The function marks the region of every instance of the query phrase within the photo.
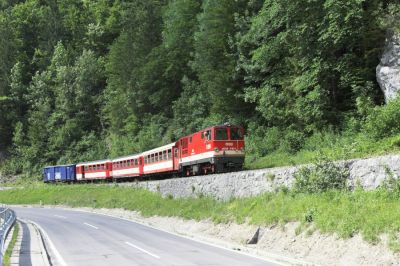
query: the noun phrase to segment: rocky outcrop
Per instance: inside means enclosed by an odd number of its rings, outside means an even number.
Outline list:
[[[377,80],[383,92],[385,97],[385,101],[387,102],[395,98],[400,90],[400,33],[391,33],[387,39],[385,49],[380,62],[376,70]]]
[[[294,181],[294,176],[300,167],[281,167],[277,168],[245,171],[213,175],[199,176],[187,178],[177,178],[165,180],[153,181],[147,181],[135,183],[120,183],[121,186],[132,186],[142,188],[159,193],[166,197],[170,195],[174,197],[191,197],[210,196],[220,200],[228,200],[232,198],[255,196],[266,192],[270,192],[283,187],[291,187]],[[363,159],[356,159],[338,162],[339,166],[348,168],[348,184],[350,188],[361,187],[367,190],[377,189],[388,178],[397,178],[400,174],[400,155],[389,155],[379,157]]]

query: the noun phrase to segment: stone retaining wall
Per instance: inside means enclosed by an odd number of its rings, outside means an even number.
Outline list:
[[[174,198],[179,197],[196,197],[202,195],[211,196],[221,200],[227,200],[233,197],[247,197],[273,191],[278,188],[284,186],[290,187],[293,183],[294,179],[294,175],[297,171],[299,167],[282,167],[266,169],[245,171],[215,175],[199,176],[187,178],[179,178],[155,181],[147,181],[136,183],[125,183],[122,185],[144,188],[154,192],[158,192],[165,196],[172,195]],[[400,155],[389,155],[379,157],[363,159],[355,159],[346,161],[338,162],[342,167],[349,167],[349,185],[353,187],[357,185],[369,190],[378,188],[384,179],[391,175],[396,176],[400,175]]]

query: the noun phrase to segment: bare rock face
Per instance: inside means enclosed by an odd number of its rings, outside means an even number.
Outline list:
[[[400,33],[392,33],[387,39],[386,47],[382,56],[381,61],[376,70],[377,80],[384,94],[386,103],[387,102],[395,98],[396,98],[400,90]]]

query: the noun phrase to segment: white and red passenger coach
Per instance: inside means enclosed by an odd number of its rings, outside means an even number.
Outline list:
[[[86,181],[95,180],[103,180],[112,179],[112,167],[111,160],[103,160],[99,161],[89,162],[80,163],[76,165],[76,180],[79,181],[83,181],[88,180]]]
[[[175,142],[167,145],[148,151],[142,153],[143,161],[144,161],[143,172],[144,175],[157,174],[163,174],[177,171],[179,168],[175,167],[173,154],[175,149]]]
[[[133,155],[119,158],[112,160],[112,174],[113,178],[137,177],[143,174],[143,162],[140,154],[135,154],[137,155]]]

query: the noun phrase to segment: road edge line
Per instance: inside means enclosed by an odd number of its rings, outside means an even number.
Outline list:
[[[62,257],[52,241],[51,240],[47,233],[41,226],[34,222],[30,220],[27,221],[32,224],[37,228],[40,235],[42,239],[42,244],[44,247],[44,251],[45,249],[48,258],[52,257],[50,256],[45,244],[46,243],[47,243],[58,264],[59,264],[62,266],[67,266],[67,264]],[[48,265],[52,265],[55,263],[51,263]],[[49,258],[49,262],[51,261]]]

